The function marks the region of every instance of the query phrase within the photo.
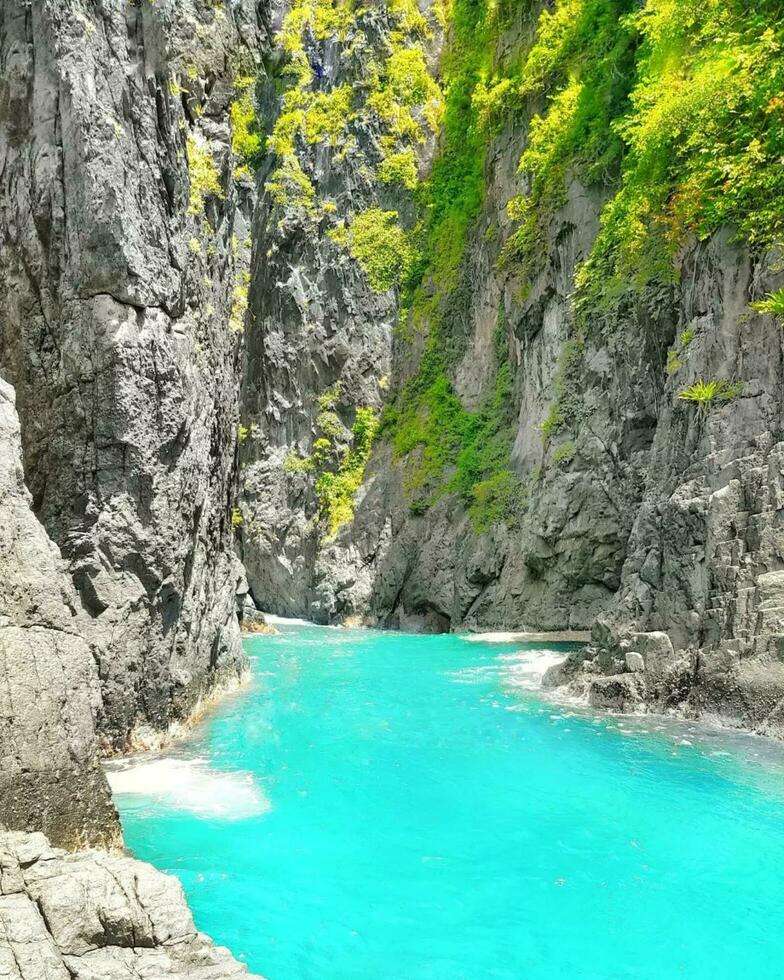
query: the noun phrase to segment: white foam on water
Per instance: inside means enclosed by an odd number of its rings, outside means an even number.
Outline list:
[[[504,682],[511,687],[526,690],[540,690],[542,686],[542,680],[548,669],[562,663],[566,655],[550,650],[523,650],[500,658],[504,663]]]
[[[211,768],[205,759],[158,758],[154,759],[126,760],[106,765],[106,775],[113,793],[151,798],[165,802],[168,806],[208,818],[228,820],[239,820],[263,814],[271,808],[271,804],[250,773],[244,772],[224,772]]]
[[[521,690],[534,691],[541,690],[543,676],[549,668],[563,662],[566,654],[547,649],[517,651],[497,657],[492,664],[460,669],[447,674],[456,682],[466,684],[481,683],[496,677],[505,687]]]
[[[267,613],[263,614],[267,623],[271,625],[285,625],[312,626],[317,625],[305,619],[285,617]]]

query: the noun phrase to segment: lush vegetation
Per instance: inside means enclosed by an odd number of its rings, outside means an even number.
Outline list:
[[[362,483],[366,466],[378,427],[378,419],[372,408],[360,408],[356,410],[355,420],[351,430],[351,443],[340,451],[336,468],[323,470],[316,481],[315,488],[321,518],[327,539],[334,538],[340,528],[354,518],[354,497]]]
[[[784,287],[768,295],[765,299],[752,304],[752,308],[756,311],[763,314],[775,317],[784,326]]]
[[[539,19],[535,41],[525,57],[514,63],[501,65],[480,87],[475,96],[484,128],[492,132],[513,113],[520,114],[531,104],[545,100],[546,109],[530,118],[528,145],[519,162],[520,173],[525,176],[529,191],[509,201],[509,215],[519,225],[504,247],[501,263],[516,263],[526,279],[538,272],[545,255],[548,225],[555,210],[565,202],[568,180],[576,176],[588,183],[610,181],[619,168],[624,149],[623,142],[614,125],[628,106],[628,96],[634,74],[635,28],[627,15],[640,5],[634,0],[559,0],[552,11],[545,8]]]
[[[781,242],[784,230],[784,9],[777,0],[648,0],[643,7],[631,0],[559,0],[541,15],[536,41],[519,70],[496,80],[480,95],[483,118],[491,126],[505,113],[522,109],[531,95],[546,95],[546,107],[531,120],[528,146],[519,163],[531,190],[510,202],[510,213],[520,224],[504,255],[535,271],[541,224],[562,201],[569,177],[612,184],[617,170],[617,191],[604,209],[600,234],[578,277],[578,301],[583,308],[606,308],[630,289],[640,290],[653,281],[668,283],[678,276],[678,252],[691,235],[703,239],[725,225],[754,246],[764,248]]]
[[[484,192],[484,157],[487,139],[482,129],[475,95],[490,64],[493,32],[497,25],[483,0],[453,0],[450,38],[443,61],[443,85],[446,95],[440,145],[429,181],[419,188],[419,202],[424,218],[411,259],[409,277],[403,292],[402,335],[425,334],[425,348],[418,371],[386,410],[383,423],[399,459],[405,459],[405,485],[413,512],[420,514],[448,493],[461,495],[476,531],[485,531],[496,523],[515,523],[526,503],[526,491],[513,472],[510,461],[516,415],[508,353],[508,332],[505,318],[499,313],[495,342],[495,382],[482,405],[475,411],[466,410],[450,381],[458,351],[450,330],[456,319],[467,317],[464,286],[459,280],[468,233],[480,210]]]
[[[327,221],[337,244],[346,245],[368,274],[371,287],[384,291],[397,281],[367,271],[386,261],[367,254],[374,241],[363,234],[378,214],[365,218],[356,234],[351,234],[352,223],[363,220],[363,215],[335,217],[335,202],[321,198],[314,182],[310,147],[324,143],[334,148],[333,160],[337,163],[348,157],[368,181],[399,185],[409,193],[417,187],[417,147],[438,129],[442,102],[440,89],[427,68],[425,45],[432,35],[432,20],[421,13],[415,0],[388,0],[380,9],[364,7],[349,0],[294,0],[280,32],[280,41],[288,59],[286,73],[292,81],[282,97],[282,108],[266,146],[277,156],[277,165],[265,187],[280,210],[280,220]],[[340,44],[343,75],[350,79],[337,86],[325,87],[319,45],[328,40]],[[371,149],[361,147],[356,133],[371,128],[380,135]],[[386,31],[379,39],[378,16],[386,17]],[[364,247],[351,249],[351,240],[365,236]],[[444,17],[442,6],[438,4],[429,16]]]
[[[697,405],[703,414],[707,412],[714,402],[732,400],[742,392],[744,386],[740,383],[732,383],[726,379],[713,379],[706,381],[701,379],[679,392],[678,398]]]
[[[398,222],[398,211],[384,211],[378,208],[370,208],[358,214],[347,229],[343,224],[331,230],[330,237],[335,241],[346,246],[352,256],[363,269],[372,288],[379,292],[384,292],[396,285],[407,276],[412,257],[412,251],[409,238]]]
[[[318,506],[319,523],[325,541],[334,538],[341,527],[353,519],[355,495],[361,484],[379,424],[375,411],[368,407],[357,407],[351,431],[347,432],[336,411],[341,393],[340,385],[336,384],[323,393],[318,400],[319,412],[315,424],[317,435],[310,455],[302,456],[292,450],[284,461],[284,471],[290,474],[304,473],[312,475]]]
[[[190,190],[188,213],[194,217],[203,214],[207,198],[211,196],[221,199],[225,196],[220,180],[219,171],[207,144],[195,136],[190,136],[187,141],[187,155]]]
[[[231,144],[232,152],[239,162],[234,171],[235,179],[252,176],[253,171],[262,163],[265,146],[257,115],[254,93],[256,80],[254,75],[248,74],[239,76],[234,80],[235,98],[230,106],[230,118],[232,133]]]

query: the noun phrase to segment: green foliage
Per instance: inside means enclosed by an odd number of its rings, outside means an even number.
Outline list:
[[[339,381],[316,399],[320,410],[316,420],[317,437],[314,441],[312,455],[303,457],[293,449],[288,453],[282,466],[286,474],[315,474],[314,490],[318,502],[319,516],[325,541],[334,538],[340,528],[353,519],[354,496],[362,484],[365,468],[380,424],[375,411],[368,407],[357,407],[348,443],[344,440],[349,435],[335,411],[341,392],[341,386]]]
[[[282,109],[267,144],[280,160],[266,187],[276,205],[311,219],[334,214],[334,203],[317,201],[316,189],[302,165],[309,166],[302,151],[310,144],[325,143],[340,150],[335,155],[336,161],[351,153],[360,169],[365,153],[354,133],[371,125],[380,135],[364,164],[369,175],[375,170],[381,183],[398,183],[411,192],[418,182],[414,148],[438,129],[442,103],[440,89],[428,71],[424,43],[431,35],[429,18],[439,16],[435,7],[425,17],[414,0],[388,0],[377,9],[364,7],[349,0],[294,0],[278,35],[289,60],[286,72],[294,81],[283,97]],[[344,75],[355,74],[355,82],[325,89],[311,62],[313,41],[338,43]],[[385,30],[379,30],[379,16],[386,18]]]
[[[334,410],[340,399],[342,391],[342,386],[340,381],[338,381],[327,389],[318,397],[317,402],[319,408],[323,412]]]
[[[415,156],[413,150],[409,149],[385,157],[380,164],[377,175],[379,181],[383,184],[399,184],[411,191],[416,188],[418,181],[418,170]]]
[[[784,288],[783,288],[769,294],[765,299],[751,304],[752,308],[757,312],[775,317],[784,326]]]
[[[554,379],[554,388],[555,398],[541,427],[544,446],[547,447],[552,436],[561,431],[575,425],[579,417],[581,405],[580,375],[583,353],[583,342],[579,337],[567,340],[561,349]]]
[[[501,469],[488,478],[477,483],[472,488],[472,501],[469,506],[468,513],[474,530],[478,533],[485,533],[498,523],[512,528],[517,527],[528,502],[528,490],[510,469]]]
[[[703,240],[723,226],[735,227],[738,236],[761,249],[778,243],[784,235],[784,64],[784,8],[775,0],[762,0],[752,6],[743,0],[652,0],[626,21],[641,37],[636,81],[630,97],[631,109],[615,128],[627,147],[620,188],[603,212],[601,233],[577,283],[590,303],[606,306],[628,287],[639,289],[654,281],[665,283],[677,277],[677,252],[690,235]]]
[[[296,450],[292,449],[287,454],[284,460],[283,467],[284,473],[289,474],[308,473],[313,471],[315,467],[312,457],[302,457]]]
[[[238,426],[238,440],[239,444],[244,444],[251,430],[241,422]]]
[[[371,90],[366,103],[367,108],[378,117],[383,124],[391,141],[399,139],[421,142],[423,138],[421,125],[412,111],[416,107],[421,107],[421,115],[432,131],[437,128],[440,111],[440,90],[428,70],[424,51],[420,45],[412,47],[397,45],[392,37],[393,51],[371,80],[370,85]]]
[[[713,402],[730,400],[738,396],[743,391],[743,385],[739,383],[732,383],[725,379],[713,379],[706,381],[701,379],[679,392],[678,398],[696,404],[702,413],[706,413]]]
[[[683,365],[683,360],[680,355],[684,353],[693,341],[696,335],[696,330],[692,327],[688,327],[682,331],[678,339],[677,349],[672,349],[668,351],[666,366],[667,374],[671,376],[677,373]]]
[[[556,465],[566,467],[574,458],[578,449],[574,442],[566,442],[555,450],[552,455],[552,462]]]
[[[332,234],[333,239],[346,245],[350,254],[359,264],[365,273],[372,288],[378,292],[385,292],[399,283],[406,274],[412,259],[411,246],[407,235],[397,222],[398,211],[383,211],[378,208],[371,208],[356,215],[348,229]]]
[[[338,415],[332,411],[323,411],[317,416],[316,424],[326,438],[335,438],[341,436],[344,431],[343,425]]]
[[[240,276],[239,281],[235,286],[232,292],[232,303],[229,316],[229,328],[232,333],[241,334],[244,332],[245,319],[247,313],[249,300],[249,291],[250,275],[248,271],[243,271]]]
[[[677,373],[683,365],[683,363],[676,350],[669,350],[667,357],[666,368],[667,374],[671,376]]]
[[[501,265],[518,265],[525,281],[539,271],[544,256],[542,244],[552,215],[563,203],[570,178],[617,188],[603,211],[600,234],[577,277],[577,309],[610,309],[628,290],[639,291],[651,283],[666,285],[678,277],[677,255],[690,236],[703,240],[725,225],[756,247],[767,248],[783,241],[784,228],[784,8],[778,0],[696,0],[556,0],[541,12],[534,41],[524,58],[495,66],[476,89],[474,101],[482,125],[491,133],[510,116],[547,102],[530,122],[520,167],[526,178],[526,192],[509,202],[510,215],[519,225],[502,250]]]
[[[222,199],[224,194],[220,181],[220,175],[209,148],[192,135],[187,142],[187,154],[190,185],[190,193],[188,211],[189,215],[195,216],[203,213],[207,197],[213,196]]]
[[[396,402],[385,414],[384,427],[392,436],[395,455],[399,458],[406,457],[405,486],[413,513],[422,513],[447,494],[459,494],[467,506],[475,531],[486,531],[493,523],[515,524],[525,503],[525,491],[509,465],[515,429],[515,415],[511,371],[507,358],[507,328],[503,317],[499,316],[496,343],[497,365],[495,384],[482,406],[475,412],[466,410],[447,377],[442,353],[433,346],[426,352],[419,373],[404,388]]]
[[[422,253],[412,271],[409,289],[413,299],[413,290],[429,276],[442,293],[447,293],[454,285],[465,247],[467,232],[479,211],[484,193],[483,175],[486,140],[481,130],[473,97],[490,57],[490,34],[485,0],[453,0],[451,33],[442,64],[443,86],[446,94],[439,151],[433,162],[430,180],[422,189],[421,200],[426,222]]]
[[[500,315],[496,341],[496,379],[482,406],[476,411],[466,410],[449,380],[455,357],[449,323],[462,321],[467,314],[460,285],[460,271],[469,230],[478,215],[484,195],[484,165],[487,137],[480,124],[475,92],[491,62],[495,24],[484,0],[453,0],[450,40],[442,57],[443,88],[446,94],[440,143],[429,181],[420,188],[419,197],[424,219],[416,236],[418,247],[404,291],[404,307],[399,334],[402,340],[425,332],[425,349],[420,359],[418,372],[406,385],[384,415],[384,430],[390,435],[397,458],[404,460],[406,490],[413,513],[422,513],[447,493],[461,495],[476,531],[485,531],[498,522],[514,525],[526,503],[526,491],[510,467],[516,415],[508,356],[507,326]]]
[[[241,76],[234,81],[236,97],[229,107],[232,133],[231,146],[233,154],[242,161],[242,165],[235,170],[235,177],[246,169],[256,169],[263,159],[264,141],[258,122],[253,91],[256,79],[252,76]]]
[[[315,484],[315,490],[319,505],[320,516],[324,527],[326,541],[334,538],[340,528],[353,519],[355,494],[362,484],[365,468],[378,428],[378,420],[373,408],[357,408],[350,445],[341,451],[337,469],[325,469],[318,477]]]
[[[696,332],[694,328],[690,327],[682,331],[679,338],[680,347],[685,350],[692,342],[696,336]]]
[[[241,510],[237,507],[233,507],[231,513],[231,524],[234,529],[239,528],[243,523],[243,516]]]
[[[586,183],[604,182],[618,170],[624,146],[613,125],[628,106],[628,94],[633,76],[633,61],[636,30],[624,17],[637,6],[636,0],[557,0],[553,9],[546,9],[540,14],[535,41],[522,61],[500,67],[478,87],[475,100],[483,126],[492,133],[511,113],[519,113],[531,98],[547,95],[547,110],[532,117],[528,130],[527,147],[520,160],[519,169],[527,177],[528,191],[509,203],[510,218],[521,223],[502,251],[501,266],[518,265],[525,281],[539,271],[544,257],[543,246],[549,219],[565,201],[568,179],[576,175]]]

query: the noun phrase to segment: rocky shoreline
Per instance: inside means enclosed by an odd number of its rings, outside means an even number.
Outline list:
[[[125,980],[179,978],[191,980],[253,980],[245,965],[236,961],[227,949],[216,946],[196,929],[181,886],[177,879],[129,857],[96,850],[84,850],[73,853],[51,847],[42,833],[3,832],[0,827],[0,976],[14,980]]]
[[[619,632],[599,623],[594,629],[591,643],[567,655],[563,663],[549,669],[543,679],[543,688],[583,699],[590,707],[624,713],[674,714],[694,720],[709,718],[724,726],[778,739],[784,739],[784,666],[774,660],[745,662],[730,652],[719,664],[694,650],[676,650],[667,632]]]
[[[23,980],[134,980],[140,976],[227,980],[247,975],[247,968],[196,931],[179,881],[123,854],[121,828],[99,758],[101,691],[97,666],[86,639],[89,628],[59,552],[34,515],[21,464],[19,425],[12,388],[0,379],[0,618],[0,844],[0,976]],[[157,747],[188,726],[162,732],[149,730],[139,741],[144,748]],[[231,681],[209,684],[209,696],[197,703],[202,712],[223,692],[240,682],[234,674]],[[42,830],[60,846],[53,849]]]
[[[360,6],[269,0],[12,0],[0,6],[0,632],[0,975],[13,978],[235,977],[244,969],[196,933],[176,883],[119,854],[123,837],[100,758],[164,747],[248,677],[241,636],[275,631],[255,605],[281,615],[417,631],[494,630],[505,638],[586,640],[544,682],[605,710],[678,712],[784,738],[784,276],[780,242],[736,233],[737,213],[709,226],[679,227],[678,206],[702,206],[673,176],[644,235],[656,252],[665,213],[674,244],[646,278],[633,270],[604,305],[582,289],[633,152],[622,141],[646,99],[635,100],[648,17],[622,17],[610,28],[627,42],[623,71],[609,71],[607,85],[625,84],[595,150],[614,164],[586,171],[579,147],[538,185],[536,171],[561,146],[537,143],[582,90],[568,64],[526,90],[519,74],[532,50],[582,51],[590,36],[554,46],[539,35],[563,4],[380,3]],[[779,152],[748,163],[773,185]],[[745,144],[762,125],[747,105]],[[767,127],[781,108],[775,98],[764,114]]]

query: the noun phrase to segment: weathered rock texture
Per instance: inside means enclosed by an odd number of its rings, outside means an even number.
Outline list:
[[[688,253],[676,313],[677,330],[690,326],[696,332],[680,372],[664,386],[654,439],[647,463],[645,486],[628,542],[619,591],[608,617],[594,629],[594,644],[589,649],[607,671],[617,669],[627,651],[640,653],[644,661],[646,686],[640,701],[666,708],[684,705],[688,710],[719,715],[741,725],[772,734],[784,735],[784,405],[784,349],[781,329],[767,317],[749,314],[749,302],[781,285],[780,263],[773,258],[753,260],[746,251],[720,236]],[[736,377],[744,383],[740,397],[703,413],[676,401],[680,385],[705,377]]]
[[[60,845],[74,847],[90,844],[112,846],[120,844],[119,824],[98,759],[95,723],[101,702],[96,663],[81,633],[86,620],[57,548],[50,541],[32,511],[22,469],[19,425],[14,406],[14,390],[0,379],[0,633],[0,821],[12,829],[41,829]]]
[[[64,555],[82,603],[92,619],[89,635],[99,658],[103,703],[99,725],[109,744],[122,749],[140,727],[160,732],[187,715],[218,684],[238,677],[244,665],[234,607],[237,567],[232,554],[231,513],[235,473],[239,333],[228,325],[237,318],[235,283],[249,260],[243,205],[251,205],[252,187],[234,184],[228,115],[234,76],[257,57],[260,27],[254,2],[201,0],[9,0],[0,9],[0,372],[16,387],[26,474],[36,513]],[[221,189],[193,196],[199,156],[215,173]]]
[[[51,848],[42,834],[0,833],[0,976],[14,980],[137,980],[142,977],[158,980],[179,977],[194,980],[231,980],[248,976],[247,967],[236,961],[226,949],[214,946],[208,938],[196,930],[178,880],[133,859],[88,850],[73,855]]]

